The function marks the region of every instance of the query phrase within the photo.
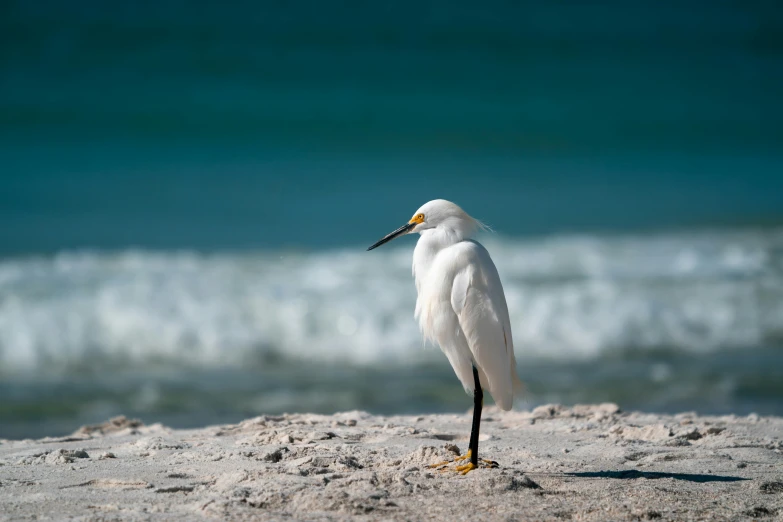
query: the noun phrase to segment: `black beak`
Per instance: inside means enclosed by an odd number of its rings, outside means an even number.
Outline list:
[[[404,235],[418,224],[414,222],[412,223],[408,223],[388,234],[367,249],[369,251],[374,249],[394,239],[399,236]]]

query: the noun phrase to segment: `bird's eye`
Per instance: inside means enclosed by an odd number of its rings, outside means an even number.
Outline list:
[[[422,214],[418,214],[417,216],[417,220],[423,222],[424,220],[424,215]]]

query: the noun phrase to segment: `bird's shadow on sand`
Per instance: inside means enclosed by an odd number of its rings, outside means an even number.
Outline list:
[[[731,476],[700,474],[656,472],[648,472],[636,470],[623,470],[621,471],[609,471],[581,472],[563,473],[567,476],[585,478],[602,478],[625,479],[635,479],[639,478],[654,479],[671,478],[677,480],[681,480],[698,483],[717,482],[736,482],[738,481],[751,480],[746,478]]]

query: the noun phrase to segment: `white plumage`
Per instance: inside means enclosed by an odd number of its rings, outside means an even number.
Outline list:
[[[482,387],[488,390],[499,407],[506,411],[512,408],[514,391],[518,382],[510,321],[506,302],[498,272],[487,251],[481,244],[469,238],[481,225],[455,204],[444,200],[433,200],[421,207],[416,214],[424,214],[425,220],[420,229],[412,231],[421,233],[413,257],[413,269],[418,295],[415,314],[424,337],[437,344],[445,354],[466,391],[472,394],[474,390],[472,367],[476,366]]]
[[[370,248],[374,248],[403,234],[418,232],[420,236],[413,254],[413,273],[418,294],[415,315],[425,338],[437,344],[446,355],[466,391],[473,394],[475,390],[472,368],[476,367],[482,387],[488,390],[499,407],[507,411],[512,407],[514,391],[520,383],[517,373],[512,334],[507,306],[498,271],[483,245],[469,238],[484,225],[471,217],[455,204],[445,200],[433,200],[420,207],[408,224],[391,233]]]
[[[413,273],[418,294],[415,314],[424,337],[440,346],[466,390],[474,396],[473,420],[468,453],[456,460],[471,460],[468,464],[455,468],[463,474],[479,467],[478,444],[484,388],[488,390],[498,406],[504,410],[511,410],[515,388],[520,384],[517,373],[512,334],[507,305],[498,272],[487,251],[482,245],[470,238],[483,225],[471,217],[455,204],[444,200],[433,200],[423,205],[407,223],[371,246],[371,250],[401,235],[417,232],[421,235],[413,254]],[[497,462],[484,460],[483,464],[497,468]],[[448,462],[433,465],[438,468]]]

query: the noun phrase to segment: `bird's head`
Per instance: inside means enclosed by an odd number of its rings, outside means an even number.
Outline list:
[[[471,236],[478,228],[486,228],[483,224],[470,216],[457,205],[449,201],[440,199],[430,201],[421,206],[407,223],[390,233],[368,248],[369,251],[382,245],[400,236],[411,233],[424,233],[430,230],[441,230],[461,240]]]

